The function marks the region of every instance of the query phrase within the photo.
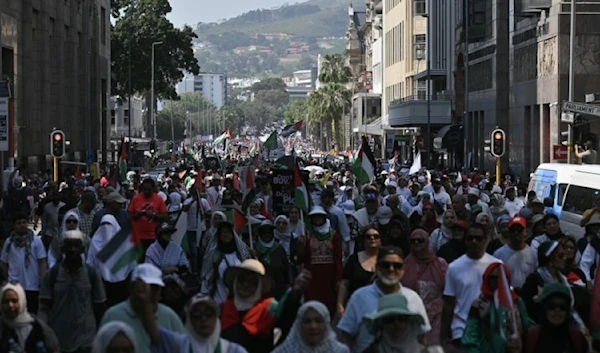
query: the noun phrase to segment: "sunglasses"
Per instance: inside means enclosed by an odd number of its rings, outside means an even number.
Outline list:
[[[368,233],[370,234],[365,234],[365,237],[368,239],[378,239],[380,238],[380,234],[374,233]]]
[[[546,305],[546,309],[551,311],[556,310],[564,311],[568,311],[569,309],[568,305],[560,303],[548,303],[548,305]]]
[[[470,242],[474,241],[478,242],[482,242],[487,238],[484,236],[467,236],[465,237],[466,241]]]
[[[420,238],[412,238],[411,240],[410,238],[410,243],[413,244],[420,244],[424,243],[424,239]]]
[[[78,223],[78,221],[73,219],[70,219],[65,222],[67,223],[76,223],[74,224]]]
[[[197,310],[190,312],[190,318],[193,319],[204,319],[202,320],[210,319],[216,317],[216,311],[212,310]]]
[[[509,228],[510,231],[514,233],[522,233],[524,229],[525,228],[519,227],[513,227]]]
[[[392,268],[394,270],[401,270],[403,267],[404,263],[398,262],[392,262],[384,261],[380,261],[378,264],[379,267],[383,269],[388,269]]]
[[[424,208],[423,211],[428,212],[433,211],[433,208]]]
[[[382,318],[382,323],[384,324],[388,324],[397,323],[395,322],[401,323],[406,322],[408,318],[406,316],[398,315],[394,315],[392,316],[386,316]]]

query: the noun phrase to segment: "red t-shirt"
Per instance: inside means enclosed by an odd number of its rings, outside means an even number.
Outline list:
[[[134,213],[143,212],[161,214],[167,213],[167,208],[165,203],[160,196],[154,194],[149,198],[140,193],[134,196],[129,206],[128,211]],[[135,238],[146,240],[152,240],[156,239],[155,230],[160,222],[154,219],[150,219],[143,215],[142,217],[136,220],[132,220],[132,231]]]

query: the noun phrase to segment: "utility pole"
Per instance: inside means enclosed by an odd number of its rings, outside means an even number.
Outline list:
[[[150,107],[151,117],[151,121],[153,125],[153,137],[156,141],[157,135],[157,125],[155,115],[154,87],[155,65],[155,46],[162,44],[162,41],[152,42],[151,59],[151,102]]]
[[[132,68],[131,53],[132,55],[131,46],[131,37],[128,41],[129,56],[128,69],[128,109],[129,113],[128,122],[128,134],[129,140],[131,143],[132,129],[132,122],[131,124],[132,116]]]
[[[432,92],[431,77],[431,40],[432,36],[431,29],[431,18],[433,11],[431,11],[432,0],[427,0],[427,20],[426,27],[427,25],[426,44],[426,63],[427,79],[426,83],[427,105],[427,133],[426,140],[427,156],[426,165],[429,170],[431,163],[432,148],[431,139],[431,96]]]
[[[571,0],[570,19],[570,26],[569,49],[569,72],[568,93],[570,102],[574,102],[574,84],[575,82],[574,59],[576,27],[576,0]],[[572,140],[573,130],[572,123],[568,123],[567,150],[568,148],[567,160],[568,164],[572,163],[573,144]]]
[[[463,122],[464,152],[464,172],[469,173],[469,155],[468,151],[469,143],[468,145],[470,119],[469,114],[469,74],[470,70],[469,61],[469,21],[470,21],[468,9],[468,0],[463,0],[463,26],[465,35],[464,36],[464,107]]]

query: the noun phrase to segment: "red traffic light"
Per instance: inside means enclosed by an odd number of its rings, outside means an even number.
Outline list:
[[[55,133],[54,136],[54,140],[57,141],[57,142],[62,140],[62,134],[60,133]]]
[[[494,135],[494,139],[496,140],[500,140],[504,137],[501,135],[504,135],[500,132],[496,132]]]

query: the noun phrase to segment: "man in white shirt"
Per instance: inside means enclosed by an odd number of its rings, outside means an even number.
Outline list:
[[[364,352],[372,343],[375,338],[369,331],[363,321],[363,317],[376,311],[379,298],[387,294],[400,293],[405,296],[408,302],[408,307],[411,312],[418,313],[426,320],[420,329],[420,334],[424,335],[432,329],[422,300],[416,292],[400,284],[404,272],[403,268],[404,262],[401,249],[393,246],[386,246],[379,249],[376,268],[377,278],[374,283],[358,289],[350,297],[338,326],[340,333],[340,341],[348,346],[352,352]]]
[[[485,235],[485,231],[481,225],[477,224],[471,224],[465,237],[467,248],[466,254],[460,257],[451,263],[448,268],[444,292],[444,302],[442,316],[442,341],[446,341],[460,350],[461,344],[460,342],[465,330],[468,316],[473,303],[480,295],[483,274],[490,264],[501,261],[485,252],[488,243],[490,239]]]
[[[524,202],[520,199],[516,197],[516,192],[514,187],[509,187],[505,189],[505,194],[506,198],[505,203],[505,207],[509,213],[511,218],[518,214],[521,209],[525,206]]]
[[[44,246],[42,240],[31,231],[28,227],[28,219],[29,215],[23,214],[15,214],[13,218],[13,231],[4,244],[0,258],[0,267],[10,283],[19,283],[25,291],[28,311],[33,314],[37,314],[40,286],[40,279],[44,277],[47,271],[47,254]]]
[[[509,220],[507,243],[495,251],[493,255],[507,265],[510,271],[512,279],[511,285],[515,288],[520,289],[523,285],[527,277],[536,270],[538,266],[537,255],[536,251],[531,248],[526,242],[526,235],[527,223],[524,218],[517,216]]]

